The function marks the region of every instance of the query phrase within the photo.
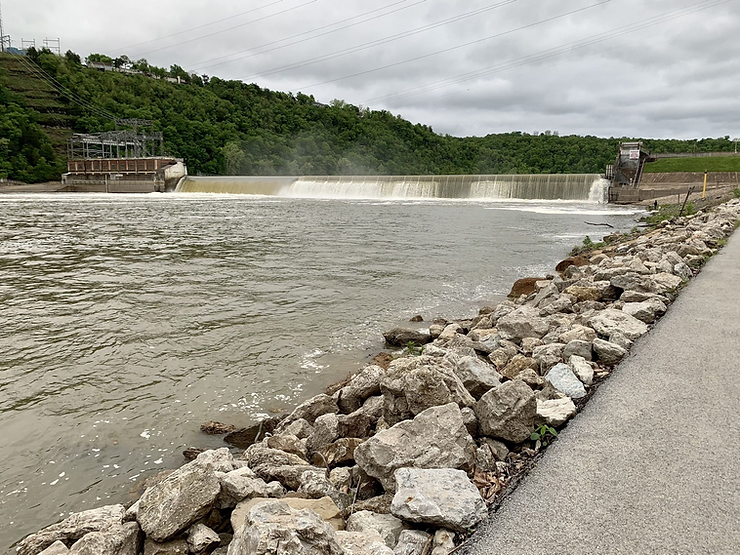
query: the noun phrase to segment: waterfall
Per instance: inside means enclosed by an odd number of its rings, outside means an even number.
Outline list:
[[[468,199],[491,200],[509,199],[534,200],[560,200],[605,203],[609,182],[596,174],[539,174],[535,175],[459,175],[425,176],[316,176],[294,177],[187,177],[178,184],[176,193],[218,193],[260,195],[300,198],[379,199]]]

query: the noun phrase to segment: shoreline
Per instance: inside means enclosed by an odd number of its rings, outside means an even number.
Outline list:
[[[428,335],[393,334],[390,343],[409,347],[407,356],[366,368],[299,406],[284,419],[270,419],[242,433],[246,450],[236,459],[227,448],[202,453],[192,462],[149,482],[147,492],[128,510],[118,505],[94,516],[107,524],[90,531],[88,510],[66,527],[51,527],[18,543],[20,554],[35,555],[58,541],[57,548],[107,539],[137,550],[143,544],[186,542],[198,532],[210,537],[210,547],[229,540],[231,548],[217,547],[213,553],[243,554],[244,530],[258,531],[264,518],[294,536],[300,509],[309,508],[346,531],[326,529],[321,518],[311,523],[335,553],[370,553],[352,548],[363,536],[372,538],[376,546],[435,544],[443,552],[459,541],[509,494],[556,436],[553,432],[573,417],[629,350],[631,343],[645,333],[672,302],[687,279],[694,276],[734,229],[726,229],[729,218],[710,235],[700,229],[691,232],[706,235],[706,241],[692,236],[670,243],[678,248],[696,242],[679,260],[638,260],[629,250],[649,251],[647,240],[658,242],[662,233],[671,238],[692,227],[709,228],[713,212],[702,212],[620,240],[586,256],[573,257],[548,279],[532,279],[519,297],[482,310],[474,318],[432,322]],[[466,490],[466,504],[441,520],[397,499],[399,491],[437,501],[441,508],[445,479]],[[172,492],[192,485],[190,500],[178,499]],[[734,214],[733,227],[740,209],[740,202],[732,201],[723,207]],[[176,517],[181,520],[173,530],[162,529]],[[431,445],[440,451],[431,458],[425,456]],[[465,481],[476,485],[476,493],[465,489]],[[248,434],[260,436],[248,447]],[[177,516],[168,512],[175,503]],[[88,531],[78,538],[80,526]]]

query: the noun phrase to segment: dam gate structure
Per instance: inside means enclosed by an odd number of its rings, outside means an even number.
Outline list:
[[[61,176],[66,191],[75,192],[108,192],[129,193],[162,192],[174,189],[180,179],[188,174],[183,160],[165,154],[162,133],[151,130],[152,122],[147,120],[116,120],[117,125],[129,125],[132,129],[111,131],[94,134],[74,134],[67,143],[68,164],[66,173]],[[146,128],[143,132],[139,132],[140,127]]]
[[[609,202],[624,203],[637,202],[640,198],[639,186],[644,172],[645,163],[657,160],[644,146],[642,142],[625,142],[620,144],[620,148],[614,165],[607,166],[606,176],[611,182],[609,190]]]

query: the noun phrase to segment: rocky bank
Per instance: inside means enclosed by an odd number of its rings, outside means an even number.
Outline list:
[[[143,496],[131,506],[113,505],[78,513],[22,540],[16,548],[19,555],[103,554],[107,555],[246,554],[317,555],[449,555],[460,541],[487,516],[489,510],[537,453],[578,410],[590,393],[628,353],[632,345],[666,312],[678,293],[734,231],[740,210],[739,200],[691,216],[677,219],[639,236],[626,238],[605,249],[563,261],[551,277],[518,281],[513,290],[517,296],[492,308],[485,308],[473,319],[450,322],[436,320],[427,331],[392,329],[385,338],[392,345],[425,344],[381,366],[374,364],[297,407],[291,414],[229,435],[246,449],[236,455],[228,448],[202,452],[190,463],[149,480]]]

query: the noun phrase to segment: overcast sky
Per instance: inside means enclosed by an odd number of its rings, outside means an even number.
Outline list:
[[[22,39],[60,38],[63,52],[70,48],[84,57],[93,52],[147,59],[151,64],[168,67],[175,63],[189,71],[250,82],[272,89],[310,94],[323,103],[336,98],[375,109],[386,109],[409,120],[431,125],[437,132],[463,136],[514,131],[611,136],[691,138],[740,134],[740,0],[384,0],[254,0],[238,2],[223,0],[129,0],[122,2],[87,0],[1,0],[4,28],[16,47]]]

